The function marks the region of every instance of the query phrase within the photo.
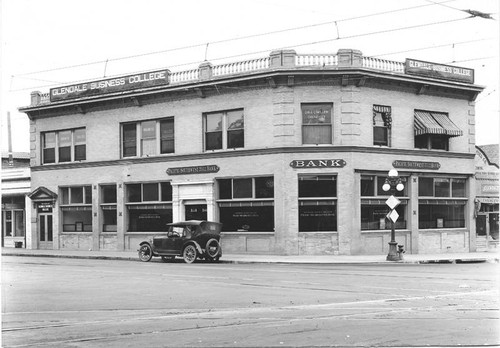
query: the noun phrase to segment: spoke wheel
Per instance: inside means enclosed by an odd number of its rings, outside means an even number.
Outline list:
[[[150,261],[153,255],[151,247],[147,244],[141,246],[138,252],[139,258],[141,261],[146,262]]]
[[[198,254],[196,249],[193,245],[189,245],[187,246],[186,246],[183,252],[183,256],[184,262],[189,264],[194,262],[196,259]]]
[[[205,252],[209,259],[214,260],[212,259],[218,258],[219,253],[221,248],[219,243],[216,238],[211,238],[213,239],[208,240],[206,244]]]

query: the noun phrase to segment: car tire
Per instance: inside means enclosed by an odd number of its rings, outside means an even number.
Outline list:
[[[163,262],[171,262],[175,260],[175,256],[162,256],[161,258]]]
[[[207,241],[205,249],[205,252],[209,260],[213,260],[218,259],[218,256],[220,252],[221,247],[219,242],[214,238],[212,238]]]
[[[147,244],[143,244],[145,245],[141,245],[138,252],[139,258],[141,261],[146,262],[150,261],[153,256],[153,254],[151,246]]]
[[[194,262],[196,259],[198,255],[198,253],[195,246],[193,245],[188,245],[184,248],[183,255],[184,262],[189,264]]]

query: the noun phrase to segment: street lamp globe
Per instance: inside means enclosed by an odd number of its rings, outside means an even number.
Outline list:
[[[397,184],[396,189],[398,191],[402,191],[404,188],[404,186],[401,182]]]
[[[398,175],[398,171],[395,169],[391,169],[388,174],[389,177],[397,177]]]
[[[387,192],[388,191],[389,191],[391,187],[389,183],[386,181],[383,185],[382,187],[383,191]]]

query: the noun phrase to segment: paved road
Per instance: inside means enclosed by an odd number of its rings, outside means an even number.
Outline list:
[[[3,256],[2,261],[2,277],[3,347],[236,347],[388,346],[485,345],[499,344],[498,265],[489,263],[455,264],[317,265],[261,264],[196,264],[99,260],[64,259]]]

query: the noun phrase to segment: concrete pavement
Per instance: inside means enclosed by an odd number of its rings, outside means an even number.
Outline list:
[[[224,254],[220,260],[223,263],[289,263],[312,264],[370,264],[375,263],[379,264],[404,263],[447,263],[470,262],[486,262],[499,263],[500,253],[496,250],[485,252],[461,253],[433,254],[404,254],[404,260],[395,262],[393,261],[386,261],[386,255],[356,255],[352,256],[334,255],[276,255],[254,254]],[[127,260],[139,261],[137,251],[109,251],[105,250],[95,251],[69,250],[37,250],[18,248],[2,248],[2,256],[23,256],[44,257],[67,258],[90,259]]]

